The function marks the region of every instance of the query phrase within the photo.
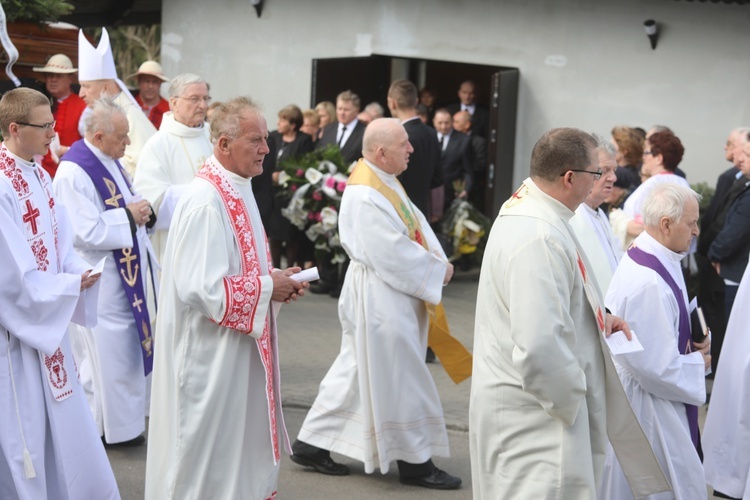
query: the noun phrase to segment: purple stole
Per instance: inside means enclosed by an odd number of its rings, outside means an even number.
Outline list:
[[[627,252],[628,255],[635,263],[653,270],[665,281],[672,291],[678,304],[679,312],[679,326],[678,349],[682,355],[691,353],[692,342],[690,321],[682,291],[664,266],[657,257],[642,250],[634,245]],[[694,405],[685,404],[690,431],[691,439],[702,461],[703,458],[698,423],[698,407]]]
[[[135,236],[133,247],[113,250],[114,257],[125,292],[133,314],[141,345],[144,369],[144,374],[148,375],[152,370],[153,360],[153,341],[150,331],[150,320],[148,310],[145,303],[144,288],[140,270],[143,269]],[[86,145],[82,139],[74,143],[65,155],[65,160],[70,161],[78,165],[88,174],[101,197],[107,210],[125,208],[126,204],[117,184],[107,169]],[[129,189],[133,192],[132,187],[127,175],[118,161],[115,161]]]

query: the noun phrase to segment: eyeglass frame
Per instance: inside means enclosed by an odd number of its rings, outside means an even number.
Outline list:
[[[181,96],[177,96],[175,97],[180,98],[186,100],[192,104],[194,105],[198,104],[202,101],[207,105],[211,104],[212,98],[211,96],[206,96],[202,97],[198,96],[186,97]]]
[[[17,125],[33,127],[34,128],[42,129],[46,131],[50,130],[54,130],[54,128],[56,124],[56,120],[52,120],[54,121],[43,124],[39,125],[26,122],[13,122],[17,124]]]
[[[650,150],[644,150],[643,153],[643,155],[650,155],[654,156],[654,153]]]
[[[595,181],[600,179],[604,172],[600,169],[597,171],[591,171],[580,169],[569,169],[559,175],[561,177],[565,176],[567,172],[574,172],[587,173],[593,175]]]

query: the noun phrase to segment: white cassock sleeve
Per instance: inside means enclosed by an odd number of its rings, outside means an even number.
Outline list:
[[[75,246],[82,249],[99,250],[113,250],[133,247],[133,238],[125,208],[121,208],[102,211],[96,201],[102,199],[89,176],[77,165],[63,161],[53,182],[55,197],[70,213],[76,215],[71,221],[75,235]]]
[[[566,252],[556,241],[538,237],[518,246],[508,260],[504,283],[499,286],[506,291],[511,320],[511,338],[514,345],[512,356],[513,365],[521,377],[524,390],[534,395],[549,415],[560,420],[567,426],[573,425],[587,391],[586,378],[578,360],[564,340],[576,337],[576,326],[570,314],[571,280],[577,279]]]
[[[630,290],[625,298],[613,293],[609,294],[607,304],[615,314],[625,319],[644,347],[644,351],[619,355],[616,360],[628,369],[643,389],[658,398],[700,406],[705,402],[705,365],[701,353],[696,352],[686,355],[679,354],[674,322],[667,311],[674,311],[677,307],[672,294],[656,283],[649,283],[634,290]]]
[[[81,281],[80,274],[55,274],[38,270],[36,261],[25,237],[14,221],[9,203],[16,202],[0,196],[0,283],[0,324],[23,343],[51,356],[61,343],[79,300]]]
[[[151,203],[157,217],[157,221],[154,227],[155,230],[168,230],[178,201],[181,195],[187,187],[187,184],[175,184],[169,171],[174,161],[168,157],[168,149],[164,144],[159,135],[150,138],[141,152],[138,162],[134,182],[135,189],[147,200]]]
[[[200,206],[187,213],[183,211],[179,223],[172,228],[170,238],[175,238],[172,265],[172,274],[179,299],[186,304],[221,326],[236,323],[237,316],[229,318],[236,313],[248,327],[239,331],[257,338],[262,335],[271,300],[273,289],[272,276],[266,275],[253,278],[238,275],[239,268],[233,269],[232,264],[238,265],[240,258],[232,237],[227,237],[229,229],[217,209],[212,206]],[[228,286],[230,281],[236,282],[246,280],[251,292],[246,293],[243,302],[228,305]]]
[[[364,252],[367,263],[380,279],[404,294],[424,300],[432,304],[438,304],[441,300],[443,282],[447,266],[446,260],[437,240],[422,216],[423,230],[432,251],[427,251],[418,243],[410,239],[404,224],[389,201],[370,188],[365,188],[369,192],[354,208],[357,213],[353,214],[353,223],[367,229],[355,231],[356,250]],[[353,258],[357,258],[356,251]],[[432,250],[440,255],[435,255]]]

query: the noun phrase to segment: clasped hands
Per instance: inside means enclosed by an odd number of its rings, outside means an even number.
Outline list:
[[[149,222],[153,213],[152,208],[147,200],[141,200],[129,203],[126,208],[132,215],[136,225],[141,226]]]
[[[291,278],[292,275],[301,271],[301,267],[292,267],[284,270],[275,270],[270,275],[273,281],[273,285],[272,300],[279,302],[289,303],[293,300],[295,300],[304,295],[305,289],[309,287],[309,282],[299,282]]]

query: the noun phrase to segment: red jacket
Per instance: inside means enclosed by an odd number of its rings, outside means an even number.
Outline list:
[[[161,97],[159,103],[151,109],[147,116],[157,130],[159,130],[162,119],[164,113],[170,111],[169,105],[168,101]],[[136,100],[141,107],[144,112],[148,112],[148,107],[143,105],[140,95],[136,96]]]
[[[79,121],[82,114],[86,107],[86,102],[76,94],[71,94],[62,101],[58,101],[53,116],[56,121],[55,130],[58,134],[60,139],[60,145],[69,147],[78,140],[82,138],[78,130]],[[49,150],[42,160],[42,166],[53,178],[58,166],[52,158],[51,153]]]

